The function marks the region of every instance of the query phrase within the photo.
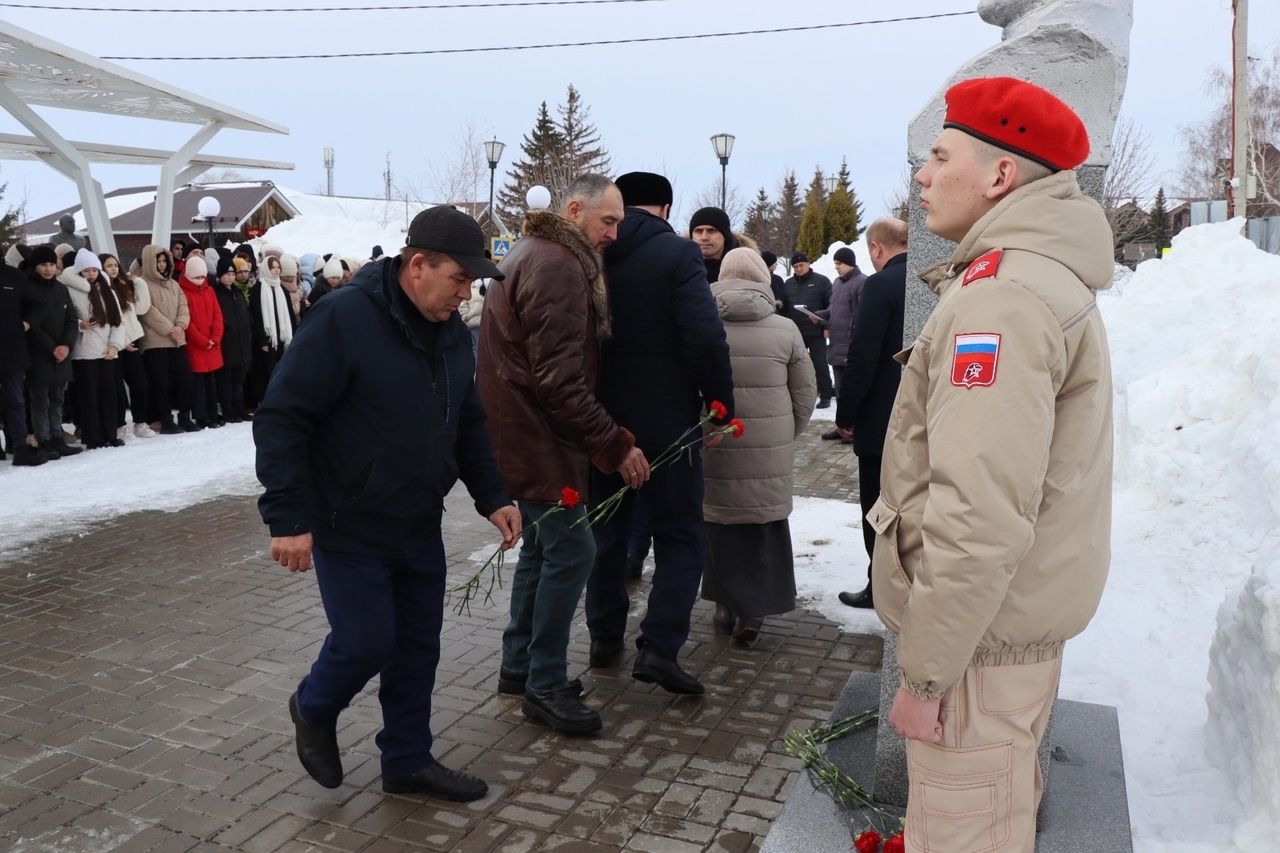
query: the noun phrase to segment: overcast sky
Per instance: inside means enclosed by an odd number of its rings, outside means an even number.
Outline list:
[[[905,173],[905,125],[958,64],[999,40],[999,30],[971,16],[821,31],[647,44],[427,57],[223,62],[123,62],[147,75],[288,127],[290,136],[223,131],[204,151],[295,162],[297,171],[254,174],[306,191],[323,187],[322,147],[336,148],[335,192],[350,195],[381,195],[384,158],[389,151],[397,184],[423,183],[433,160],[454,158],[459,133],[466,123],[509,144],[498,173],[500,181],[543,99],[555,105],[572,82],[587,101],[618,172],[641,168],[663,171],[671,178],[686,216],[695,197],[720,180],[709,137],[724,130],[738,137],[729,167],[729,184],[749,196],[762,184],[772,193],[785,169],[795,168],[803,186],[818,164],[830,172],[845,155],[869,216],[880,215]],[[605,6],[272,14],[139,14],[5,9],[5,19],[95,55],[229,55],[415,49],[523,44],[795,26],[972,10],[977,0],[839,0],[666,0]],[[1178,126],[1203,118],[1212,107],[1203,87],[1210,68],[1230,64],[1230,0],[1136,0],[1129,81],[1122,112],[1150,134],[1164,182],[1172,188],[1180,154]],[[173,149],[193,132],[194,127],[57,110],[41,111],[66,137]],[[39,163],[3,162],[0,177],[9,184],[4,204],[26,197],[32,217],[78,201],[73,184]],[[1255,2],[1251,7],[1250,53],[1258,55],[1280,49],[1280,2]],[[155,183],[156,168],[97,166],[104,189]],[[0,111],[0,132],[25,132],[13,118]],[[131,0],[114,5],[177,6],[168,0]],[[266,0],[266,6],[307,5],[301,0]]]

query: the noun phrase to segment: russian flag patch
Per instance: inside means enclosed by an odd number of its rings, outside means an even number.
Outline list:
[[[956,335],[953,361],[952,384],[959,387],[970,388],[977,386],[991,386],[995,382],[1002,335],[994,333],[967,333]]]

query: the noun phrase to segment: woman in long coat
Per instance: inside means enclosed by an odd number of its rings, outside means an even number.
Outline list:
[[[776,314],[770,275],[759,252],[746,248],[730,250],[721,263],[720,279],[711,287],[730,346],[736,415],[745,423],[744,436],[704,451],[705,479],[704,514],[708,545],[708,560],[703,579],[702,597],[716,603],[715,626],[743,643],[755,640],[765,616],[786,613],[795,608],[794,566],[788,518],[792,508],[794,444],[811,417],[817,396],[815,374],[801,335],[793,321]]]

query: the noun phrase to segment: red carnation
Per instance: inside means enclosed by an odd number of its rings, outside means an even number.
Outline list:
[[[712,401],[709,407],[709,411],[713,419],[718,420],[724,419],[727,415],[727,408],[719,401]]]
[[[884,845],[884,853],[905,853],[905,841],[903,833],[898,833],[886,841]]]
[[[574,508],[580,503],[581,497],[579,492],[571,487],[566,486],[562,489],[560,501],[561,505],[567,508]]]
[[[854,841],[853,848],[858,853],[878,853],[882,839],[881,835],[874,830],[869,830],[861,833]]]
[[[739,418],[734,418],[729,423],[726,430],[736,438],[742,438],[745,432],[745,423]]]

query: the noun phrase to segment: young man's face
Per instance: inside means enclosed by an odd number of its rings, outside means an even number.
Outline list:
[[[914,177],[922,188],[920,205],[926,213],[926,228],[933,233],[956,242],[962,240],[969,230],[994,204],[985,196],[993,181],[994,165],[982,162],[973,138],[952,127],[942,131],[932,149],[930,158]]]
[[[793,271],[796,276],[802,277],[808,274],[811,268],[811,264],[807,261],[796,261],[793,266]]]
[[[42,263],[36,265],[35,270],[40,277],[46,280],[52,280],[58,273],[58,266],[56,262],[51,261]]]
[[[244,284],[248,282],[250,273],[249,270],[236,270],[234,277],[235,281],[239,283]]]
[[[725,237],[719,230],[709,225],[700,225],[692,230],[692,239],[699,247],[704,259],[721,259],[724,251]]]
[[[837,272],[838,276],[842,277],[847,275],[854,270],[852,266],[841,261],[835,261],[834,265]]]
[[[231,287],[234,283],[236,277],[232,271],[228,270],[220,275],[218,281],[226,287]]]
[[[171,253],[175,260],[182,260],[184,256],[184,247],[180,244],[173,244],[171,247]]]

